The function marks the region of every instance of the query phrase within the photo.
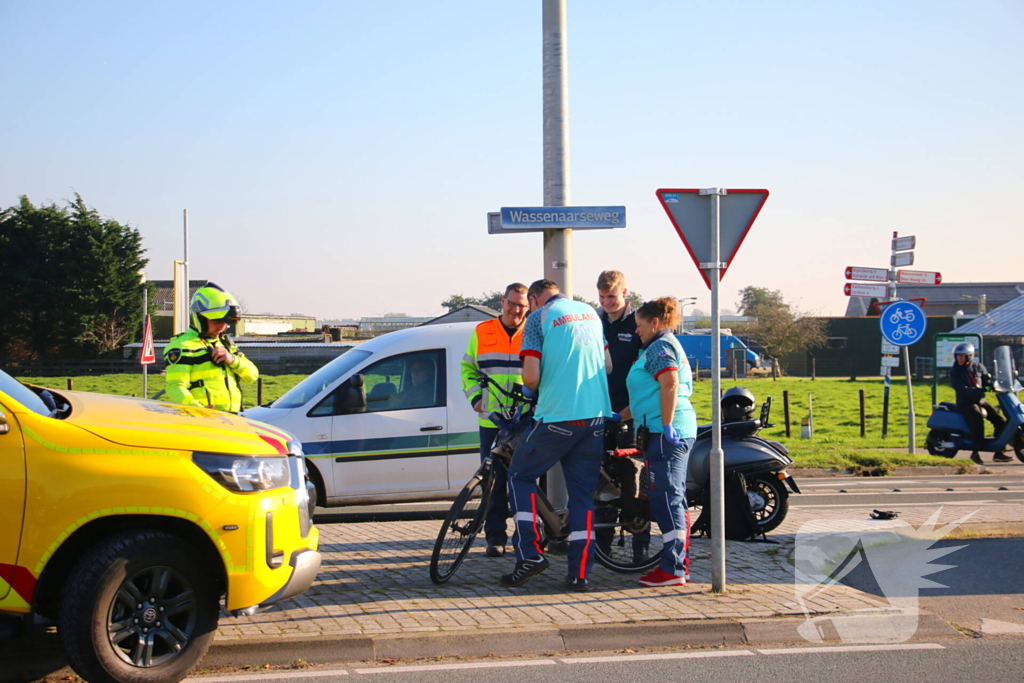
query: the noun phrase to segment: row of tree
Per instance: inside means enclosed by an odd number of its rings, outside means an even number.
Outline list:
[[[54,358],[89,358],[109,352],[137,339],[142,315],[142,287],[140,273],[149,261],[143,257],[142,237],[137,229],[100,216],[77,195],[61,207],[53,203],[36,207],[23,195],[18,205],[0,211],[0,361]]]

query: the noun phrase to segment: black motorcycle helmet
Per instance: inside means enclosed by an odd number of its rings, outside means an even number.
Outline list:
[[[749,390],[743,387],[737,386],[729,389],[722,395],[721,404],[723,422],[752,420],[755,407],[755,397]]]

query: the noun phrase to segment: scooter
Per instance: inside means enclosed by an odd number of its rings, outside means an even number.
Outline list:
[[[927,422],[929,432],[926,438],[926,449],[932,455],[953,458],[959,450],[986,452],[1001,452],[1008,446],[1012,447],[1018,459],[1024,463],[1024,407],[1016,394],[1022,390],[1013,361],[1011,347],[1002,345],[995,350],[991,388],[996,393],[997,401],[1006,418],[1006,424],[1000,433],[991,438],[985,438],[981,444],[975,444],[966,418],[953,402],[943,402],[935,406]]]
[[[759,417],[753,419],[754,395],[742,387],[733,387],[722,397],[722,413],[723,417],[721,446],[724,453],[724,472],[727,477],[734,472],[742,473],[747,484],[747,495],[751,510],[757,522],[759,535],[769,532],[782,523],[788,513],[789,493],[800,493],[799,487],[785,469],[794,463],[783,443],[765,439],[757,434],[763,429],[774,426],[769,421],[772,401],[770,396],[762,405]],[[699,426],[697,436],[689,457],[687,477],[687,499],[695,502],[703,500],[705,490],[710,487],[710,453],[712,446],[711,424]]]

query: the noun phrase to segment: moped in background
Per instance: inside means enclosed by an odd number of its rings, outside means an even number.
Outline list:
[[[1022,389],[1013,360],[1011,347],[1002,345],[995,350],[991,385],[985,388],[995,391],[998,403],[1007,421],[1000,433],[985,439],[979,444],[974,443],[967,419],[954,402],[943,402],[935,406],[927,422],[929,431],[926,440],[927,451],[932,455],[953,458],[959,450],[998,453],[1010,446],[1020,461],[1024,463],[1024,407],[1017,395]]]

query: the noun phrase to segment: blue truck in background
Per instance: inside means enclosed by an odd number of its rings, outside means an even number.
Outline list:
[[[688,358],[692,368],[696,367],[702,370],[710,368],[712,360],[711,355],[712,337],[708,334],[677,334],[676,336]],[[720,367],[731,370],[732,364],[731,359],[735,349],[744,349],[743,356],[748,370],[761,367],[762,359],[758,354],[750,350],[745,343],[734,335],[724,333],[719,336],[721,340]]]

